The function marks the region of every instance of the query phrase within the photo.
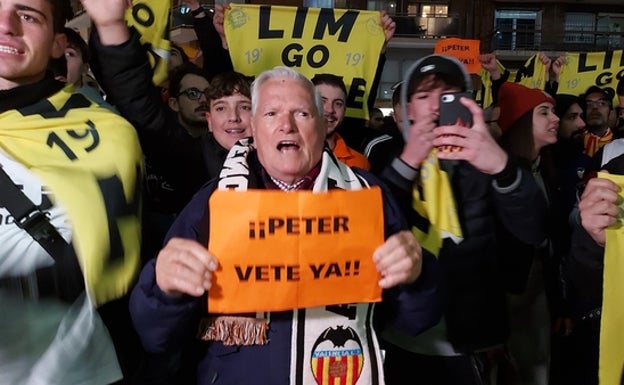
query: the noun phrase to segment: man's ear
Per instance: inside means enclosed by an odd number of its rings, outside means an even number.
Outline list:
[[[212,126],[211,118],[211,114],[209,111],[205,113],[206,120],[208,125],[208,128],[209,132],[212,132],[211,126]]]
[[[59,58],[63,55],[64,55],[66,47],[67,47],[67,36],[63,33],[56,33],[53,40],[52,45],[51,56],[54,58]]]
[[[178,98],[170,97],[169,96],[168,103],[169,107],[175,112],[179,112],[179,105],[177,99]]]

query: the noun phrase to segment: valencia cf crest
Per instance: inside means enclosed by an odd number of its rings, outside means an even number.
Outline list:
[[[314,344],[311,355],[311,368],[314,377],[318,385],[328,385],[332,384],[355,385],[362,371],[364,363],[364,356],[361,341],[354,329],[350,327],[336,326],[338,327],[330,327],[323,331]]]

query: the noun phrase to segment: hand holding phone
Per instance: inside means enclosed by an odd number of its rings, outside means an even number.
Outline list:
[[[461,104],[460,99],[461,97],[472,98],[471,94],[467,92],[457,92],[453,93],[443,93],[440,97],[438,126],[449,125],[460,125],[468,128],[472,127],[473,121],[472,114],[468,108]],[[440,151],[451,152],[461,151],[461,148],[451,145],[438,147]]]

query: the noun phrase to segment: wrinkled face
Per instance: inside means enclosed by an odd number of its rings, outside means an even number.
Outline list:
[[[585,128],[585,122],[582,117],[583,112],[580,106],[576,103],[573,103],[564,114],[561,119],[559,123],[559,136],[562,138],[571,138],[574,134],[579,133]]]
[[[315,86],[322,98],[324,110],[324,116],[327,122],[328,134],[332,134],[342,121],[345,115],[346,107],[346,96],[342,90],[338,87],[326,84],[320,84]]]
[[[210,102],[210,111],[206,113],[209,128],[218,143],[224,148],[229,150],[237,141],[243,138],[251,136],[251,100],[245,96],[235,92],[233,95],[223,97]]]
[[[554,110],[554,105],[549,102],[544,102],[534,108],[532,117],[533,127],[532,131],[534,139],[534,143],[538,151],[545,146],[556,143],[559,123],[559,119]]]
[[[604,126],[608,124],[609,115],[610,111],[610,101],[606,100],[603,94],[599,93],[591,93],[587,95],[585,99],[587,107],[585,115],[587,125],[595,127]]]
[[[76,88],[80,88],[82,85],[82,76],[86,69],[86,64],[82,61],[82,57],[80,51],[74,47],[68,45],[65,50],[65,55],[67,63],[67,82],[74,84]]]
[[[321,159],[327,129],[325,121],[315,107],[314,95],[299,81],[288,78],[274,78],[263,83],[259,89],[256,110],[252,118],[252,125],[254,140],[260,162],[271,176],[287,183],[292,184],[303,178]]]
[[[0,89],[10,89],[20,85],[33,83],[42,79],[49,61],[53,57],[58,58],[63,54],[66,38],[63,33],[54,33],[53,25],[52,4],[47,0],[0,0]]]
[[[180,94],[175,98],[170,98],[170,107],[178,113],[178,118],[183,125],[206,125],[206,113],[209,109],[208,101],[205,92],[210,86],[208,80],[201,76],[193,74],[188,74],[182,78],[180,85]],[[200,91],[198,99],[195,99],[192,94],[192,91]]]

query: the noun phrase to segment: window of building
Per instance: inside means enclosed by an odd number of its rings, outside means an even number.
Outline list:
[[[620,49],[624,47],[624,35],[621,33],[624,32],[624,14],[610,13],[609,14],[603,13],[599,13],[597,18],[596,31],[605,33],[596,35],[596,44],[607,49]]]
[[[407,7],[407,14],[410,15],[422,17],[448,17],[448,4],[444,4],[424,2],[408,2]],[[399,5],[402,10],[402,0]]]
[[[595,14],[590,13],[566,12],[565,17],[565,23],[564,28],[565,30],[564,43],[592,43],[594,38],[595,24]],[[583,33],[588,32],[590,33]]]
[[[401,11],[397,11],[397,2],[393,0],[389,1],[385,0],[367,0],[367,10],[385,10],[389,15],[394,16]]]
[[[304,0],[303,2],[303,6],[305,7],[320,8],[333,8],[334,6],[334,1],[332,0]],[[339,4],[336,4],[336,7],[340,7]]]
[[[540,46],[541,42],[541,11],[511,10],[497,10],[495,13],[495,29],[497,32],[495,36],[496,40],[493,45],[494,49],[512,50],[519,49],[534,49]]]
[[[448,6],[446,5],[427,5],[423,4],[422,6],[421,4],[421,17],[447,17],[448,15]]]

